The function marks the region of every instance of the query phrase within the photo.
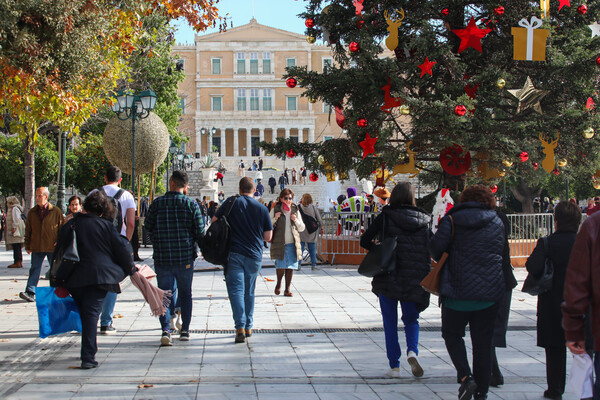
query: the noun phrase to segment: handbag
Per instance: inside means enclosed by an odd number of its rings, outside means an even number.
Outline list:
[[[306,214],[302,209],[302,207],[298,206],[303,222],[305,225],[308,233],[312,233],[318,230],[320,226],[320,225],[319,221],[315,218],[311,216]]]
[[[432,269],[424,279],[420,283],[422,288],[426,291],[439,297],[440,290],[440,286],[441,276],[442,269],[449,255],[448,252],[444,252],[440,258],[437,262],[432,260]],[[450,214],[451,230],[451,243],[454,236],[454,224],[452,216]]]
[[[77,238],[74,223],[69,227],[63,229],[69,229],[68,237],[64,244],[58,249],[57,249],[50,272],[50,287],[59,287],[64,285],[80,260],[78,253]]]
[[[24,237],[25,233],[25,222],[21,219],[19,219],[18,223],[17,221],[17,226],[14,233],[13,232],[13,237],[17,237],[21,238]]]
[[[385,215],[384,213],[383,218],[382,238],[379,244],[374,245],[370,251],[365,256],[358,269],[358,273],[367,277],[372,277],[389,273],[394,271],[396,267],[396,261],[395,252],[397,244],[396,237],[384,237],[385,227]]]
[[[60,297],[55,293],[55,289],[51,287],[37,287],[35,299],[38,313],[39,329],[39,334],[40,338],[45,338],[48,336],[74,331],[82,332],[82,328],[81,319],[78,308],[72,296]]]
[[[554,268],[551,260],[548,256],[548,238],[544,237],[542,240],[545,256],[544,267],[541,276],[537,277],[530,273],[528,275],[524,282],[522,291],[531,295],[536,296],[548,291],[552,288],[552,284]]]

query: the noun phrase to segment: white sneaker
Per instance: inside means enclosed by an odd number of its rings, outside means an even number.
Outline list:
[[[399,378],[401,377],[399,368],[394,368],[387,371],[386,376],[390,378]]]
[[[415,352],[411,351],[409,351],[407,356],[407,360],[411,368],[412,374],[416,377],[422,377],[424,373],[423,369],[420,365],[418,359],[418,357]]]

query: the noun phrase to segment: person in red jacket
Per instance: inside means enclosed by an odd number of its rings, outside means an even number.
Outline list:
[[[587,209],[585,213],[589,216],[596,212],[600,210],[600,197],[595,197],[594,200],[594,205],[590,207],[589,205]]]

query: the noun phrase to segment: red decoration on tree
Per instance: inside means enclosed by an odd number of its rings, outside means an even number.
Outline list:
[[[286,85],[290,88],[295,88],[297,85],[297,80],[295,78],[291,77],[286,80]]]
[[[360,20],[356,22],[356,25],[357,29],[361,29],[364,24],[364,20]]]
[[[364,148],[363,149],[363,159],[367,157],[366,156],[375,152],[374,146],[377,141],[376,137],[371,138],[368,132],[367,132],[364,140],[360,142],[359,143],[360,147]]]
[[[599,67],[600,65],[600,57],[599,55],[596,59],[596,63]]]
[[[337,105],[336,107],[335,105],[335,110],[336,122],[341,129],[344,129],[345,119],[344,115],[343,114],[343,109],[341,105]]]
[[[352,52],[357,52],[360,48],[359,44],[356,42],[351,42],[349,46],[349,50]]]
[[[475,99],[476,95],[476,93],[480,85],[481,84],[477,84],[473,85],[465,85],[464,88],[465,93],[472,99]]]
[[[315,26],[315,22],[314,19],[310,18],[307,18],[305,21],[305,26],[308,28],[313,28]]]
[[[584,4],[583,4],[579,6],[577,10],[580,15],[583,15],[587,13],[588,9],[586,5]]]
[[[319,178],[317,173],[313,172],[309,175],[309,178],[311,182],[316,182]]]
[[[461,42],[458,51],[459,54],[466,49],[471,47],[480,52],[482,52],[481,39],[487,35],[493,29],[481,29],[477,27],[473,16],[465,29],[455,29],[451,31],[461,38]]]
[[[298,154],[292,149],[290,149],[286,151],[286,156],[289,158],[293,158]]]
[[[560,171],[556,168],[552,170],[552,173],[556,175],[557,177],[560,173]]]
[[[490,186],[490,189],[492,193],[496,193],[498,189],[498,187],[495,183],[494,185]]]
[[[471,157],[469,151],[463,152],[463,148],[457,144],[453,144],[453,146],[446,147],[440,154],[440,163],[445,172],[451,175],[458,176],[462,175],[471,167]]]
[[[497,16],[502,16],[504,14],[505,10],[506,9],[502,6],[499,6],[494,9],[494,14]]]
[[[443,8],[441,11],[442,18],[443,17],[447,17],[449,14],[449,9],[447,8]]]
[[[566,6],[570,7],[570,0],[558,0],[559,2],[559,11],[565,6]]]
[[[589,97],[587,100],[586,105],[586,109],[590,111],[594,109],[594,105],[595,105],[594,101],[592,97]]]
[[[532,164],[534,168],[534,170],[537,170],[538,166],[538,163],[536,162],[532,162]]]
[[[357,126],[362,128],[367,127],[367,120],[365,118],[361,118],[357,120]]]
[[[521,162],[526,162],[529,158],[529,154],[526,152],[524,151],[519,154],[519,155]]]
[[[404,101],[402,98],[398,97],[396,98],[392,97],[390,93],[391,89],[391,81],[388,77],[388,84],[381,89],[385,92],[384,97],[384,104],[381,108],[381,110],[387,113],[391,113],[391,109],[402,105]]]
[[[454,110],[455,114],[459,116],[464,116],[467,110],[465,106],[463,105],[457,105]]]
[[[362,15],[363,9],[363,1],[365,0],[353,0],[353,4],[355,8],[355,15]]]
[[[422,77],[426,74],[428,74],[432,76],[432,68],[435,63],[436,65],[436,62],[430,62],[427,56],[423,64],[419,65],[418,68],[422,70],[421,71],[420,77]]]

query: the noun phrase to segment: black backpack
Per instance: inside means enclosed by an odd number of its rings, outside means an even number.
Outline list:
[[[221,265],[226,268],[228,261],[231,244],[231,228],[227,220],[229,214],[239,195],[236,195],[234,199],[221,217],[211,224],[199,244],[204,259],[209,262],[216,265]]]
[[[99,190],[108,197],[117,212],[112,222],[120,235],[122,229],[123,223],[123,218],[121,206],[119,200],[123,193],[124,193],[124,189],[119,189],[114,197],[108,196],[102,186]]]

